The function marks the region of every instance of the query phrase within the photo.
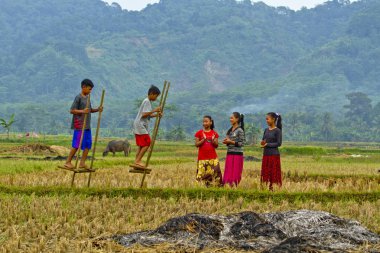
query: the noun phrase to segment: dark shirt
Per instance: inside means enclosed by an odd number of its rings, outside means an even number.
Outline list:
[[[71,107],[71,110],[82,110],[86,108],[87,101],[88,97],[84,97],[80,94],[76,96],[73,103]],[[82,128],[85,114],[75,114],[77,115],[73,115],[71,127],[73,129],[77,129],[81,130]],[[86,121],[86,125],[85,129],[91,129],[91,113],[88,113],[87,119]],[[89,108],[91,111],[91,100],[89,104]]]
[[[230,154],[243,155],[243,148],[245,140],[245,134],[243,129],[239,127],[233,131],[231,130],[228,134],[227,132],[227,137],[231,140],[235,142],[235,144],[231,144],[227,145],[227,153]]]
[[[275,128],[271,130],[268,128],[264,130],[263,140],[265,140],[267,144],[267,145],[264,149],[264,155],[269,155],[267,156],[274,155],[280,155],[280,153],[278,147],[280,147],[282,144],[282,133],[281,129],[277,128]]]

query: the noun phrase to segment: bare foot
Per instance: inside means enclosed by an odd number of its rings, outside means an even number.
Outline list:
[[[89,167],[88,166],[84,164],[80,164],[79,167],[80,169],[84,169],[89,170]]]
[[[134,164],[140,166],[144,166],[144,165],[141,160],[139,161],[135,161]]]
[[[68,163],[65,163],[64,166],[65,167],[69,169],[73,169],[75,167],[70,163],[72,162]]]
[[[146,169],[146,166],[140,162],[138,163],[133,164],[135,165],[137,169]]]

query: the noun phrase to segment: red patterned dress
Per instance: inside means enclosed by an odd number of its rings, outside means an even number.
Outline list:
[[[269,183],[269,188],[273,190],[273,184],[277,184],[280,186],[282,185],[281,164],[280,157],[280,153],[278,147],[280,147],[282,143],[282,133],[281,129],[277,128],[271,129],[265,129],[263,139],[267,144],[264,149],[264,152],[262,161],[261,178],[261,182]]]

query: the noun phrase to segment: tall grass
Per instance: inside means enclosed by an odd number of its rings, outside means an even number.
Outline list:
[[[74,195],[58,196],[52,196],[0,195],[0,209],[8,215],[0,215],[0,241],[0,252],[131,252],[132,249],[123,249],[111,241],[98,241],[99,238],[154,228],[172,217],[194,212],[216,214],[226,214],[243,211],[270,212],[299,209],[324,210],[346,218],[356,219],[375,232],[380,232],[380,217],[376,214],[380,213],[380,204],[379,200],[375,202],[338,201],[325,203],[311,201],[305,202],[296,202],[282,201],[278,203],[269,200],[264,204],[260,202],[246,202],[242,197],[233,201],[227,198],[213,199],[192,199],[186,198],[172,199],[150,198],[142,197],[138,198],[106,197],[102,196],[88,197]],[[136,250],[143,250],[137,246]]]

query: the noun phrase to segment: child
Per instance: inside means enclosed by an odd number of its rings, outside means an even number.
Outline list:
[[[151,101],[155,101],[161,92],[156,86],[152,85],[148,91],[148,97],[144,99],[139,109],[138,113],[134,122],[133,129],[135,135],[136,143],[138,149],[136,153],[136,157],[134,165],[138,168],[145,169],[145,167],[142,163],[142,159],[144,155],[150,146],[151,142],[148,129],[149,123],[150,118],[157,116],[157,112],[161,117],[161,109],[159,106],[152,111]]]
[[[76,96],[69,112],[73,115],[71,128],[74,130],[72,144],[72,148],[66,162],[64,166],[69,169],[73,169],[74,167],[71,162],[79,147],[82,130],[84,122],[85,114],[87,114],[87,118],[83,137],[81,149],[84,151],[79,164],[79,168],[85,169],[89,169],[85,164],[88,153],[92,146],[91,125],[91,113],[100,112],[104,109],[100,107],[96,109],[92,109],[90,100],[89,107],[86,110],[87,100],[94,86],[93,82],[88,79],[84,79],[81,83],[82,90],[80,94]]]
[[[243,167],[244,160],[243,153],[243,145],[245,140],[244,125],[244,115],[237,112],[235,112],[231,115],[230,120],[232,127],[228,130],[227,135],[223,142],[223,143],[227,145],[227,155],[225,165],[225,169],[223,179],[223,184],[228,184],[231,186],[236,186],[240,183]]]
[[[263,137],[261,144],[261,147],[264,148],[262,163],[261,178],[261,182],[269,183],[269,189],[273,192],[273,184],[277,184],[280,186],[282,185],[281,170],[280,154],[278,149],[282,144],[282,119],[280,114],[271,112],[266,115],[266,122],[269,127],[265,129]]]
[[[222,177],[218,157],[215,149],[218,147],[218,141],[219,135],[214,129],[215,125],[213,119],[209,116],[203,116],[203,129],[198,131],[195,135],[195,146],[198,147],[198,152],[197,173],[196,177],[197,181],[203,181],[207,187],[212,186],[210,185],[221,186],[222,184]]]

